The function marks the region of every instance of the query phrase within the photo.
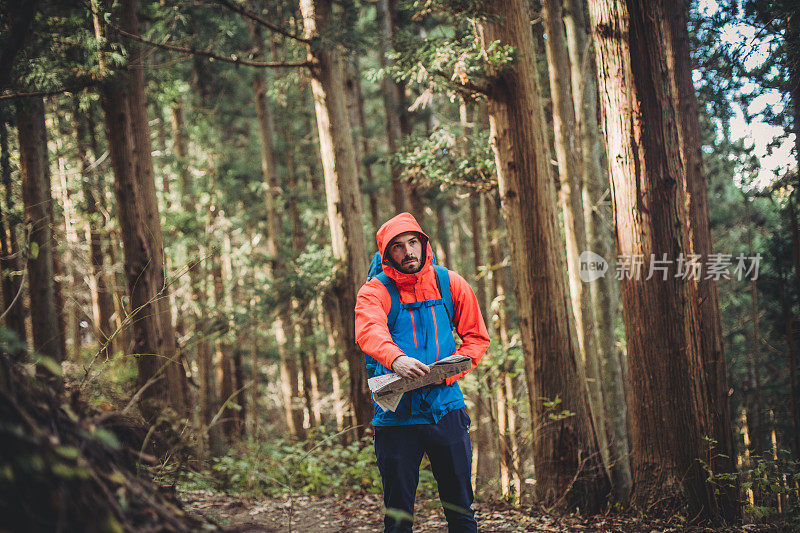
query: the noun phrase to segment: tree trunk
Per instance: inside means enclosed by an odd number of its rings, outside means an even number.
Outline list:
[[[542,0],[542,14],[547,38],[545,44],[548,65],[555,137],[555,149],[559,172],[559,202],[563,215],[569,285],[576,330],[579,364],[583,366],[586,377],[589,403],[602,459],[607,469],[610,464],[601,386],[594,313],[589,286],[580,280],[579,269],[580,254],[587,249],[586,229],[583,198],[583,163],[582,148],[576,122],[571,81],[563,74],[570,71],[570,60],[568,55],[560,0]]]
[[[397,152],[400,140],[402,136],[400,125],[399,93],[397,85],[388,74],[382,78],[381,87],[385,110],[387,146],[388,157],[393,158]],[[387,0],[377,0],[376,5],[379,30],[378,37],[378,55],[381,67],[385,69],[391,66],[393,62],[387,55],[392,47],[392,23]],[[407,193],[406,188],[400,178],[401,167],[398,163],[390,160],[390,174],[393,206],[396,213],[400,213],[408,210],[406,202]]]
[[[278,280],[284,278],[286,269],[278,243],[283,227],[277,202],[282,193],[278,182],[274,148],[274,129],[270,107],[267,98],[265,81],[261,72],[257,72],[253,77],[253,89],[261,143],[261,162],[262,176],[265,186],[265,209],[267,221],[266,245],[271,279]],[[298,369],[293,350],[295,336],[291,305],[287,302],[281,302],[274,323],[281,363],[282,389],[287,424],[294,436],[301,441],[306,437],[303,424],[302,403],[303,399],[298,384]],[[251,25],[253,44],[257,52],[257,56],[261,54],[262,39],[259,27]]]
[[[52,233],[52,201],[51,197],[44,109],[44,103],[40,97],[27,99],[17,104],[17,121],[23,201],[25,210],[25,224],[28,232],[29,246],[27,265],[29,281],[33,346],[37,352],[60,363],[65,358],[58,314],[54,273],[54,252]]]
[[[65,283],[58,283],[56,294],[61,320],[60,325],[64,333],[63,352],[66,358],[70,356],[66,348],[67,331],[72,334],[72,355],[74,360],[80,353],[80,321],[82,317],[81,303],[77,300],[76,281],[77,277],[74,267],[73,251],[78,245],[78,239],[77,232],[72,222],[75,208],[67,190],[66,161],[63,155],[63,144],[61,135],[55,135],[53,141],[57,155],[56,159],[57,179],[53,188],[57,199],[60,203],[64,223],[62,232],[60,224],[53,223],[54,276]],[[50,119],[50,129],[58,133],[62,132],[60,111],[56,105]],[[70,299],[68,311],[63,297],[63,293],[59,295],[59,286],[65,284],[76,296]],[[58,249],[59,242],[63,246],[64,274],[60,275],[61,263],[57,258],[59,254]],[[51,217],[55,223],[54,207],[51,211]]]
[[[498,430],[497,435],[501,474],[501,491],[504,498],[513,484],[517,498],[521,497],[521,465],[519,449],[516,442],[513,408],[508,408],[515,400],[512,380],[508,374],[514,370],[508,355],[510,341],[505,298],[506,288],[502,273],[503,255],[499,214],[493,197],[487,204],[487,222],[492,288],[490,311],[495,337],[499,342],[503,357],[494,388],[497,411]]]
[[[602,164],[602,147],[596,111],[596,85],[594,79],[594,63],[589,53],[584,12],[586,0],[564,0],[563,18],[570,61],[570,74],[577,129],[580,135],[583,166],[582,196],[587,248],[607,259],[614,255],[612,216],[603,199],[608,188],[607,177]],[[624,500],[630,491],[631,482],[624,383],[616,341],[615,324],[618,311],[618,281],[610,274],[588,284],[594,316],[602,394],[609,454],[609,464],[613,489],[618,502]]]
[[[800,66],[796,62],[790,62],[790,91],[793,113],[793,126],[795,137],[795,155],[799,170],[796,174],[796,181],[794,185],[796,189],[800,187]],[[792,197],[790,197],[790,210],[792,228],[793,242],[792,254],[793,260],[795,289],[797,294],[800,295],[800,234],[798,231],[798,227],[794,203],[792,203]],[[800,32],[800,22],[795,15],[789,24],[790,32],[787,34],[795,39],[790,42],[795,42]],[[794,196],[794,201],[799,197],[797,192]]]
[[[118,73],[118,79],[108,81],[102,88],[102,106],[105,114],[106,132],[115,178],[115,193],[125,260],[125,273],[129,290],[134,349],[137,359],[139,386],[149,385],[144,391],[141,398],[142,409],[146,417],[154,419],[161,414],[163,404],[169,404],[181,417],[187,413],[187,384],[185,372],[177,356],[175,339],[166,289],[163,256],[163,236],[156,197],[149,143],[149,134],[144,95],[144,75],[138,50],[133,48],[130,64],[131,70]],[[125,0],[122,5],[120,24],[128,33],[139,34],[135,0]]]
[[[300,300],[294,299],[293,304],[293,311],[299,322],[299,327],[296,333],[299,340],[298,346],[300,351],[303,380],[303,390],[309,414],[309,419],[312,426],[318,426],[323,422],[320,410],[320,400],[317,358],[315,354],[316,349],[315,334],[313,323],[313,314],[307,309],[303,311]],[[292,256],[296,257],[302,253],[305,248],[305,242],[297,197],[298,186],[296,176],[294,155],[291,150],[286,152],[287,187],[287,209],[292,229]],[[311,307],[312,301],[302,302],[306,308]],[[291,139],[287,139],[289,146],[293,145]]]
[[[4,120],[0,119],[0,178],[4,186],[5,194],[5,199],[0,207],[0,259],[0,267],[2,274],[3,309],[6,314],[5,327],[14,332],[23,344],[27,341],[25,322],[26,311],[22,294],[22,286],[20,273],[19,247],[16,236],[16,224],[12,217],[13,196],[12,191],[10,159],[7,124]]]
[[[313,62],[311,70],[313,91],[325,180],[329,224],[334,258],[337,262],[334,291],[339,301],[340,317],[335,321],[340,330],[340,344],[349,366],[350,384],[350,397],[356,417],[357,433],[361,437],[374,412],[367,385],[364,357],[355,343],[354,320],[355,299],[358,290],[365,280],[368,261],[362,223],[361,195],[358,186],[352,138],[347,130],[346,96],[343,67],[338,51],[334,46],[309,48],[309,60]],[[300,0],[306,37],[325,35],[332,20],[332,0]]]
[[[94,334],[98,344],[98,352],[102,358],[109,358],[114,354],[113,339],[114,331],[111,325],[111,316],[114,311],[112,299],[103,270],[104,266],[101,229],[104,219],[97,206],[98,202],[95,196],[98,186],[95,170],[90,162],[87,140],[89,135],[93,136],[94,132],[90,133],[84,114],[80,109],[78,100],[76,100],[73,115],[79,164],[85,213],[87,218],[86,231],[86,238],[89,245],[90,286],[92,294],[92,303]],[[98,154],[92,154],[94,158]]]
[[[549,167],[550,156],[547,152],[533,41],[526,4],[520,0],[502,0],[492,4],[492,10],[499,20],[481,24],[483,46],[498,40],[517,49],[518,58],[514,65],[499,74],[488,92],[491,142],[495,157],[503,211],[507,229],[528,387],[533,437],[533,458],[536,475],[535,495],[542,504],[570,508],[579,507],[587,513],[599,509],[604,501],[607,483],[599,456],[581,373],[575,358],[574,332],[570,331],[568,298],[564,280],[564,254],[556,219],[556,198]],[[574,416],[549,418],[568,409]]]
[[[748,393],[750,438],[753,446],[753,453],[757,456],[761,457],[764,451],[764,423],[761,392],[761,379],[760,375],[761,365],[760,349],[761,341],[759,322],[758,291],[756,279],[751,279],[751,317],[752,331],[750,336],[751,340],[751,349],[747,353]],[[750,201],[747,197],[743,196],[745,207],[747,226],[747,239],[749,256],[754,257],[752,234],[752,224],[750,216]]]
[[[319,395],[316,362],[313,351],[313,342],[314,330],[307,316],[303,316],[299,303],[295,299],[293,308],[297,319],[296,326],[296,331],[298,354],[301,363],[303,394],[308,414],[310,427],[315,427],[321,425],[321,415],[319,409]]]
[[[351,126],[357,134],[353,141],[356,152],[356,161],[364,171],[363,188],[369,200],[369,210],[373,231],[376,233],[381,224],[378,192],[372,172],[372,157],[369,156],[364,109],[363,97],[359,75],[359,62],[356,55],[350,63],[352,68],[347,80],[349,105],[354,111],[350,113],[351,119]]]
[[[134,153],[126,98],[118,81],[111,81],[104,86],[102,92],[102,103],[106,119],[106,132],[115,180],[116,208],[119,221],[124,253],[124,268],[130,297],[131,325],[133,332],[133,352],[136,358],[138,371],[138,386],[150,385],[142,394],[142,411],[149,419],[155,419],[161,411],[162,404],[171,404],[170,387],[164,374],[169,361],[164,362],[159,356],[159,328],[153,301],[159,297],[158,290],[149,267],[153,261],[153,242],[149,235],[147,222],[140,201],[140,183],[133,166]]]
[[[471,192],[469,198],[470,225],[472,234],[471,240],[473,264],[473,283],[480,308],[482,316],[488,320],[487,307],[486,274],[486,260],[483,254],[483,249],[486,243],[485,219],[482,215],[482,195],[477,192]],[[479,367],[477,376],[479,384],[476,390],[474,403],[476,407],[473,449],[473,460],[471,476],[473,487],[484,484],[488,481],[487,468],[487,452],[494,430],[484,420],[484,407],[487,403],[486,390],[484,386],[486,367]],[[467,140],[472,133],[472,124],[469,120],[467,102],[463,97],[460,102],[460,117],[463,139]]]
[[[331,322],[330,309],[326,304],[329,299],[324,296],[317,300],[317,307],[318,311],[317,320],[318,325],[325,331],[328,352],[331,356],[330,368],[331,372],[332,389],[334,416],[335,417],[337,430],[340,431],[344,428],[345,414],[343,403],[341,380],[340,362],[336,345],[335,332]]]
[[[700,256],[701,261],[707,261],[713,250],[709,218],[707,185],[703,165],[701,148],[702,144],[699,120],[699,110],[692,77],[687,21],[688,15],[686,5],[682,3],[667,3],[665,20],[666,47],[674,107],[677,114],[678,137],[685,178],[681,183],[688,210],[688,225],[690,252]],[[699,314],[701,360],[707,379],[707,403],[710,409],[710,427],[704,430],[716,441],[710,452],[712,459],[710,466],[713,472],[724,474],[736,473],[732,420],[728,396],[729,389],[719,304],[718,284],[716,280],[704,277],[696,281],[696,295]],[[738,483],[731,483],[724,489],[719,499],[722,516],[731,521],[739,518]]]
[[[160,293],[154,302],[158,322],[160,351],[156,352],[166,358],[169,363],[166,368],[167,378],[170,385],[171,404],[182,415],[188,412],[188,383],[177,347],[171,312],[170,296],[166,286],[164,243],[152,160],[149,121],[147,113],[147,102],[145,94],[145,78],[141,50],[134,43],[130,47],[128,104],[130,108],[130,119],[133,144],[136,154],[134,161],[134,168],[140,184],[140,201],[152,241],[152,263],[148,268],[154,279],[154,287]],[[121,26],[129,33],[138,35],[137,0],[123,0],[121,14]]]
[[[738,463],[739,471],[749,470],[753,468],[753,465],[750,454],[751,447],[751,443],[749,435],[749,426],[746,407],[741,407],[740,422],[742,440],[744,447],[743,454],[738,455]],[[750,506],[755,505],[754,490],[753,492],[752,484],[745,491],[747,500]]]
[[[785,336],[789,367],[791,409],[793,428],[792,448],[795,458],[800,458],[800,384],[798,383],[796,354],[794,349],[793,328],[794,319],[791,306],[787,294],[788,290],[781,290],[783,316],[785,327]],[[793,195],[789,197],[789,217],[793,235],[793,265],[794,263],[794,254],[798,244],[798,231]],[[796,272],[798,267],[794,266]]]
[[[203,308],[207,299],[202,288],[205,264],[202,260],[203,252],[202,247],[196,255],[189,254],[187,269],[189,280],[195,340],[193,344],[198,368],[200,421],[204,424],[208,424],[215,414],[215,382],[212,367],[212,360],[205,330]],[[173,151],[175,156],[180,190],[181,207],[186,212],[195,212],[199,206],[190,174],[186,130],[183,117],[183,104],[177,100],[171,104],[171,126]],[[213,434],[208,437],[213,440],[217,439],[218,435]],[[196,234],[189,237],[200,238]]]
[[[435,211],[435,215],[437,224],[436,233],[437,238],[436,243],[439,253],[437,261],[438,264],[451,267],[457,269],[454,263],[455,257],[454,248],[450,233],[451,225],[450,208],[444,195],[439,200],[439,205]]]
[[[726,496],[714,492],[701,463],[709,464],[711,453],[703,437],[713,433],[709,413],[716,408],[715,399],[709,397],[701,343],[697,285],[690,275],[676,276],[671,262],[691,252],[693,246],[687,228],[690,218],[684,188],[688,177],[683,162],[678,124],[684,119],[675,108],[675,89],[653,73],[676,76],[671,70],[688,67],[674,62],[667,53],[675,22],[670,10],[680,7],[667,2],[599,0],[590,6],[598,81],[604,113],[608,158],[617,231],[617,253],[628,261],[621,285],[631,391],[633,482],[632,502],[658,515],[688,510],[693,517],[716,518],[724,513]],[[645,259],[641,275],[631,266],[636,256]],[[661,260],[668,260],[665,272],[652,270]]]
[[[260,336],[261,332],[256,329],[251,332],[249,350],[250,355],[251,379],[250,397],[249,402],[250,407],[249,411],[248,432],[248,436],[252,439],[258,438],[260,427],[261,410],[260,412],[261,394],[260,387],[262,383],[260,354],[262,341]],[[255,313],[257,298],[255,292],[252,292],[248,303],[248,309],[251,313]],[[246,282],[249,287],[255,287],[255,268],[250,269],[248,280]],[[257,237],[254,231],[249,231],[251,245],[255,246]]]

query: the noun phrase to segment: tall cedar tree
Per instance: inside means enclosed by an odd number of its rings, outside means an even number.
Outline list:
[[[286,255],[279,248],[283,225],[279,203],[279,199],[283,194],[278,180],[274,141],[274,125],[263,72],[258,71],[253,74],[252,83],[261,150],[261,167],[265,193],[264,202],[266,218],[266,252],[269,259],[269,270],[273,279],[278,281],[286,275]],[[301,396],[298,385],[298,366],[293,353],[294,339],[294,322],[290,302],[285,301],[280,303],[273,325],[278,344],[281,378],[281,388],[287,425],[293,436],[299,440],[305,439],[306,435],[303,423],[303,414]],[[251,22],[250,27],[253,56],[259,58],[263,52],[263,36],[260,28]]]
[[[688,57],[671,53],[673,36],[687,30],[673,27],[681,18],[675,12],[686,7],[666,1],[598,0],[590,4],[598,82],[603,108],[619,255],[627,257],[644,256],[643,275],[622,276],[621,290],[631,386],[631,411],[633,474],[632,502],[640,508],[666,514],[687,508],[690,515],[705,518],[724,517],[734,506],[725,501],[729,495],[716,493],[702,464],[709,464],[711,451],[703,437],[713,435],[709,413],[718,408],[716,395],[708,394],[709,380],[702,351],[697,283],[669,272],[665,280],[660,273],[646,280],[651,257],[673,259],[693,251],[689,230],[690,210],[686,201],[687,174],[681,147],[681,122],[686,118],[678,111],[675,81],[682,69],[688,69]]]
[[[9,149],[7,124],[4,117],[0,119],[0,176],[5,192],[5,199],[0,208],[0,260],[0,268],[2,272],[2,289],[5,318],[5,325],[9,330],[13,331],[22,342],[26,342],[25,313],[24,302],[21,293],[21,279],[18,253],[19,247],[17,240],[16,225],[11,215],[14,202],[12,192],[12,174]]]
[[[160,405],[167,404],[182,416],[188,408],[186,397],[186,377],[176,351],[175,336],[170,317],[171,311],[166,293],[163,247],[163,237],[155,192],[146,109],[143,90],[144,75],[138,50],[134,45],[129,66],[103,85],[101,99],[105,117],[106,131],[115,179],[116,204],[124,252],[124,267],[130,299],[134,346],[137,362],[139,387],[148,385],[141,397],[146,416],[153,418],[160,413]],[[138,24],[135,0],[124,0],[119,13],[119,26],[129,34],[138,35]]]
[[[37,352],[60,362],[65,358],[61,336],[55,281],[54,254],[52,231],[53,220],[44,108],[42,97],[33,97],[17,102],[17,124],[20,154],[20,168],[26,228],[29,241],[29,246],[27,266],[28,270],[33,346]]]
[[[663,21],[665,41],[664,45],[670,67],[669,76],[674,111],[680,119],[676,121],[681,158],[684,175],[681,184],[688,210],[689,251],[707,261],[713,252],[709,215],[707,186],[702,158],[698,103],[692,80],[687,23],[687,10],[680,4],[669,4]],[[736,472],[732,419],[728,393],[727,365],[724,351],[722,326],[719,308],[719,293],[717,280],[704,278],[696,280],[696,302],[699,312],[701,362],[707,378],[706,393],[711,425],[704,429],[704,435],[710,435],[713,440],[710,466],[713,472],[727,474]],[[739,508],[737,503],[738,485],[732,481],[721,488],[725,495],[718,500],[725,507],[720,511],[725,518],[732,519],[738,516]]]
[[[514,64],[498,73],[488,92],[491,142],[495,156],[503,213],[506,222],[527,380],[533,435],[533,459],[536,478],[534,489],[537,499],[545,505],[555,505],[592,512],[600,509],[605,500],[607,485],[591,420],[583,377],[575,359],[577,350],[571,325],[567,289],[564,277],[565,263],[563,247],[557,224],[555,192],[551,176],[539,87],[535,69],[536,61],[527,3],[520,0],[500,0],[491,4],[491,18],[481,24],[484,47],[496,40],[517,50]],[[552,417],[553,409],[570,411],[572,416]]]
[[[87,216],[86,236],[89,244],[91,288],[94,331],[100,354],[104,358],[113,355],[111,317],[114,311],[112,295],[105,278],[102,239],[102,225],[103,219],[95,197],[105,194],[98,186],[97,174],[89,156],[88,142],[90,125],[76,99],[73,114],[78,162],[78,170],[80,174],[85,211]]]
[[[352,137],[349,133],[344,69],[341,54],[335,45],[324,42],[321,36],[329,32],[333,17],[333,0],[301,0],[300,5],[304,20],[305,37],[310,40],[308,57],[311,64],[312,86],[324,173],[328,216],[333,254],[337,263],[334,290],[338,299],[339,315],[334,318],[349,366],[350,384],[350,399],[353,407],[358,435],[362,435],[372,416],[373,409],[367,386],[364,357],[356,345],[353,325],[355,321],[355,302],[357,291],[365,280],[368,260],[362,223],[362,209]]]
[[[577,127],[581,140],[583,167],[583,184],[582,188],[587,248],[604,257],[611,257],[615,248],[610,209],[604,205],[603,197],[609,185],[602,161],[602,141],[597,115],[597,104],[594,61],[587,46],[587,24],[584,12],[586,0],[564,0],[563,18],[570,60],[569,65]],[[627,415],[621,356],[617,343],[615,329],[616,318],[619,312],[618,301],[619,282],[612,276],[605,276],[589,284],[595,321],[598,356],[600,360],[601,386],[609,452],[610,475],[615,496],[620,501],[626,499],[631,486],[630,459],[628,446]]]
[[[573,90],[570,78],[564,74],[569,71],[570,66],[560,0],[542,0],[542,15],[547,38],[545,42],[550,84],[550,94],[553,107],[554,141],[560,185],[559,192],[559,202],[563,214],[568,276],[571,301],[574,315],[579,357],[586,373],[589,403],[604,465],[609,468],[609,460],[601,386],[594,313],[591,300],[590,285],[582,282],[579,275],[579,256],[587,247],[583,194],[583,159],[573,100]]]

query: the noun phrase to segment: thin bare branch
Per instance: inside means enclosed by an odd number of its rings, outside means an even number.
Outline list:
[[[137,35],[130,33],[115,25],[109,23],[109,27],[122,36],[136,41],[149,46],[169,51],[198,56],[234,64],[263,68],[284,68],[307,67],[311,66],[311,63],[307,61],[297,62],[265,62],[249,60],[240,58],[233,53],[229,58],[210,51],[197,49],[193,47],[185,47],[150,41]]]
[[[39,97],[52,96],[64,93],[77,93],[84,89],[98,84],[99,82],[95,80],[88,80],[82,83],[65,86],[54,89],[43,91],[21,92],[6,93],[0,94],[0,101],[17,98],[32,97]]]
[[[227,8],[248,18],[279,34],[302,43],[306,44],[310,43],[310,39],[305,38],[294,34],[264,19],[258,15],[228,0],[211,0],[212,2]]]

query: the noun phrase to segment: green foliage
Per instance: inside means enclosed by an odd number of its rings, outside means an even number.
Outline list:
[[[244,443],[224,456],[212,460],[210,477],[194,474],[189,475],[188,488],[208,486],[257,496],[273,496],[285,494],[327,494],[351,490],[364,490],[375,493],[380,493],[380,479],[371,445],[367,440],[346,445],[340,444],[333,433],[314,432],[307,441],[299,443],[278,439]]]
[[[455,126],[443,126],[435,130],[427,137],[419,135],[408,137],[395,159],[403,167],[402,177],[417,185],[437,186],[443,188],[457,186],[472,190],[487,191],[496,188],[495,162],[489,146],[487,130],[481,130],[468,137],[459,136],[455,130]]]
[[[258,442],[249,441],[243,442],[223,457],[212,459],[209,472],[189,472],[181,487],[186,490],[205,489],[231,491],[255,497],[269,497],[291,494],[319,495],[338,494],[349,491],[364,491],[376,494],[381,493],[381,481],[370,437],[347,444],[342,444],[340,434],[323,428],[311,432],[307,440],[303,442],[293,442],[283,439],[264,439]],[[435,481],[426,458],[421,468],[418,497],[428,499],[435,498],[437,493]]]
[[[741,503],[746,514],[755,522],[774,521],[779,515],[778,501],[782,502],[781,514],[794,522],[794,527],[800,527],[800,489],[797,488],[800,483],[800,461],[795,460],[789,450],[778,450],[774,455],[750,455],[749,465],[734,473],[714,473],[707,464],[701,462],[709,480],[717,492],[723,488],[739,485]],[[752,492],[754,504],[750,502],[749,496]]]

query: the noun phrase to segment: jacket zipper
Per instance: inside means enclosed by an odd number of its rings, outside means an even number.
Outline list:
[[[436,317],[434,309],[434,307],[431,307],[432,315],[433,316],[434,328],[436,347],[436,361],[438,361],[439,357],[439,353],[438,332],[438,326],[436,322]]]
[[[414,341],[414,345],[416,349],[417,347],[417,339],[415,327],[415,322],[412,310],[410,309],[409,308],[409,312],[411,316],[412,324],[412,329]],[[437,345],[437,353],[438,351],[438,343]]]

